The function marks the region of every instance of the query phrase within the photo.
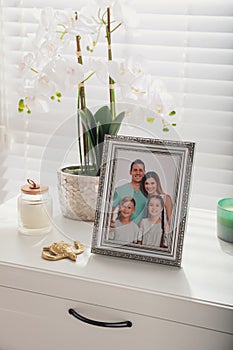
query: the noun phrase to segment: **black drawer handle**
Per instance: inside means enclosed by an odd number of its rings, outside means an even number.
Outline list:
[[[104,322],[98,321],[91,319],[85,317],[76,312],[74,309],[70,308],[68,311],[70,315],[71,314],[72,315],[83,322],[93,325],[101,327],[118,328],[128,327],[132,327],[132,323],[131,321],[113,322]]]

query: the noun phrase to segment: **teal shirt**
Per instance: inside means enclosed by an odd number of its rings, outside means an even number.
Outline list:
[[[135,222],[137,224],[139,224],[143,217],[144,211],[146,207],[147,201],[147,199],[140,190],[137,192],[135,192],[134,187],[128,183],[123,185],[116,188],[114,194],[113,203],[113,207],[115,207],[119,206],[120,202],[125,196],[129,196],[133,197],[136,203],[135,211],[131,216],[131,220]]]

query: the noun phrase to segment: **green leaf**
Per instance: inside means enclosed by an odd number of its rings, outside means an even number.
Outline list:
[[[89,126],[89,128],[91,128],[96,125],[93,114],[92,113],[88,108],[85,108],[85,110],[78,109],[80,110],[77,112],[81,114],[82,121],[86,124],[84,125]]]
[[[95,113],[94,118],[96,122],[96,123],[100,123],[102,125],[106,124],[110,124],[111,123],[113,118],[112,119],[112,114],[108,106],[103,106]]]
[[[81,141],[85,143],[85,156],[89,154],[91,155],[91,159],[95,159],[95,164],[99,169],[101,162],[104,140],[105,134],[116,135],[119,129],[123,119],[125,115],[125,112],[120,113],[113,121],[112,116],[109,107],[105,106],[96,111],[94,117],[90,110],[87,109],[78,111],[81,120],[85,131],[84,134],[79,136],[79,142]]]
[[[97,136],[96,127],[92,128],[91,124],[93,123],[93,117],[92,113],[88,110],[86,108],[85,112],[84,110],[79,110],[78,112],[82,122],[83,128],[83,134],[79,136],[79,144],[81,140],[82,145],[83,143],[84,154],[85,156],[89,153],[91,149],[95,147],[97,143]]]
[[[106,134],[109,134],[109,129],[111,125],[113,119],[112,114],[108,106],[103,106],[95,113],[94,117],[96,122],[98,126],[98,143],[99,143],[103,142],[105,133]]]
[[[85,110],[79,110],[78,112],[80,115],[81,119],[83,123],[85,134],[90,137],[90,138],[94,147],[98,142],[97,137],[97,125],[95,121],[94,117],[90,110],[86,108]]]
[[[115,117],[117,118],[115,118],[110,126],[109,130],[109,134],[112,135],[116,135],[118,132],[120,128],[122,122],[125,116],[125,112],[121,112],[120,114]]]

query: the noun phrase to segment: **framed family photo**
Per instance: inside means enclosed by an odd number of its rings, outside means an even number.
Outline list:
[[[135,137],[129,136],[113,136],[107,135],[105,138],[99,188],[91,251],[93,253],[176,266],[181,266],[184,234],[187,218],[190,187],[195,144],[191,142],[186,142]]]

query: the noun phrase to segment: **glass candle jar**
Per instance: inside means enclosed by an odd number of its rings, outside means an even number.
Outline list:
[[[51,223],[52,213],[52,199],[49,194],[49,190],[48,186],[43,186],[35,183],[33,180],[27,179],[28,184],[21,187],[21,193],[18,198],[18,229],[20,233],[31,235],[45,234],[49,232],[52,227]]]
[[[217,210],[217,231],[218,237],[224,240],[225,241],[233,243],[233,198],[223,198],[225,199],[221,199],[218,203]]]

